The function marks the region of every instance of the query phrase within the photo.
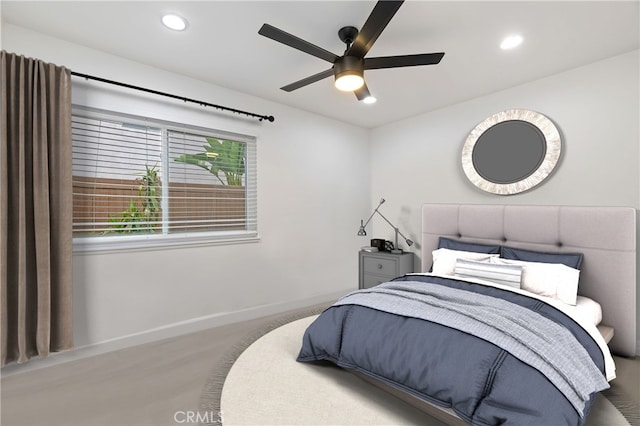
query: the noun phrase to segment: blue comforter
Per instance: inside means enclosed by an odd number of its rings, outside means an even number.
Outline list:
[[[567,381],[576,383],[581,370],[593,369],[604,383],[604,357],[598,346],[587,332],[566,315],[537,299],[497,288],[442,277],[414,275],[396,279],[406,285],[378,291],[362,290],[327,309],[306,330],[298,360],[303,362],[328,360],[344,368],[356,370],[438,405],[451,408],[464,420],[477,425],[511,424],[516,425],[583,425],[595,398],[598,387],[588,390],[580,404],[540,365],[523,356],[519,350],[505,344],[499,339],[476,333],[474,325],[459,324],[460,319],[442,321],[439,317],[410,312],[412,307],[402,306],[405,298],[410,305],[428,290],[441,288],[443,293],[457,292],[482,298],[495,298],[503,306],[515,306],[508,311],[511,317],[525,308],[527,316],[534,312],[545,321],[551,321],[563,330],[550,344],[565,348],[580,344],[580,351],[591,365],[558,370]],[[365,302],[367,293],[375,293],[376,298],[386,297],[385,292],[401,291],[403,297],[393,297],[391,302]],[[574,359],[575,348],[554,358],[545,353],[539,357],[554,361],[548,365],[563,364],[562,357]],[[457,309],[473,322],[469,310]],[[450,308],[429,306],[423,309],[433,310]],[[415,286],[417,294],[404,293]],[[512,333],[516,338],[523,332]]]

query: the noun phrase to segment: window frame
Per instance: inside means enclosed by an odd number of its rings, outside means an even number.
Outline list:
[[[73,235],[73,253],[104,251],[124,252],[149,249],[179,247],[237,244],[258,242],[260,238],[258,232],[257,193],[257,138],[254,136],[224,131],[205,127],[174,122],[150,117],[147,117],[73,104],[72,109],[72,116],[81,116],[93,119],[125,122],[129,124],[161,128],[162,132],[162,152],[161,156],[163,183],[162,199],[163,211],[166,207],[165,183],[169,184],[168,175],[169,156],[168,151],[168,132],[180,132],[246,143],[245,176],[246,226],[244,230],[230,230],[149,234],[84,236]]]

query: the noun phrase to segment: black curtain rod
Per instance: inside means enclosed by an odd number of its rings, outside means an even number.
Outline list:
[[[261,121],[265,120],[272,122],[275,120],[273,116],[262,115],[219,105],[175,95],[141,87],[119,82],[98,77],[71,71],[71,75],[84,78],[128,88],[158,95],[181,100],[185,102],[189,102],[198,104],[202,106],[207,106],[244,115],[251,117],[257,118]]]

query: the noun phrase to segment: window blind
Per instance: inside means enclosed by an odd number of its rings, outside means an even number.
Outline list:
[[[256,141],[253,137],[132,116],[123,116],[113,113],[74,109],[72,118],[73,160],[73,237],[151,236],[164,237],[194,235],[230,239],[237,237],[257,236]]]

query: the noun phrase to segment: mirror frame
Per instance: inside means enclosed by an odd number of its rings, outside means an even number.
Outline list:
[[[481,122],[470,132],[463,146],[461,159],[464,172],[473,185],[487,192],[500,195],[511,195],[526,191],[538,185],[552,173],[558,162],[561,154],[561,138],[558,130],[551,120],[545,116],[534,111],[522,109],[510,109],[492,115]],[[474,147],[480,138],[487,130],[500,123],[515,120],[524,121],[538,128],[544,137],[546,145],[545,156],[537,169],[527,176],[516,182],[506,184],[489,181],[480,175],[476,169],[472,159]]]

